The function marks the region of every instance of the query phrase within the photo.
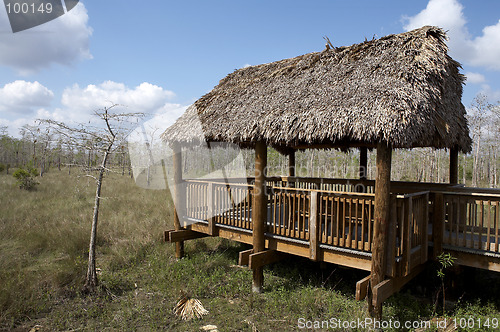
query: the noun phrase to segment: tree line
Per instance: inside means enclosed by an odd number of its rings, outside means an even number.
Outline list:
[[[7,134],[7,127],[0,127],[0,170],[23,167],[29,164],[36,168],[42,176],[49,168],[66,168],[70,174],[73,167],[82,167],[89,170],[98,166],[103,154],[99,137],[88,137],[76,143],[75,137],[68,137],[41,123],[35,126],[25,125],[20,130],[20,137],[12,137]],[[480,94],[474,100],[469,108],[467,117],[473,144],[471,153],[459,155],[459,182],[468,186],[499,188],[500,150],[500,102],[489,104],[487,96]],[[447,182],[449,171],[449,151],[429,148],[417,148],[413,149],[397,149],[393,151],[392,180],[426,182]],[[334,150],[312,150],[296,151],[296,176],[338,178],[357,178],[359,173],[359,152],[356,148],[345,152]],[[183,166],[185,176],[200,176],[211,172],[224,166],[229,170],[233,167],[239,167],[235,161],[237,155],[241,153],[246,174],[252,177],[254,164],[254,153],[252,149],[229,148],[226,146],[209,149],[192,149],[183,153]],[[120,140],[108,158],[108,167],[124,175],[131,175],[132,166],[126,140]],[[288,158],[269,147],[268,158],[268,176],[288,175]],[[374,179],[376,171],[375,165],[376,151],[368,151],[368,178]],[[148,155],[149,151],[144,151],[144,158],[139,159],[146,164],[152,160]],[[159,138],[149,137],[148,147],[155,139],[158,143]]]

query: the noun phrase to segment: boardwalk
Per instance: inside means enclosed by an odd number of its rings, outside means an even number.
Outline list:
[[[393,182],[391,187],[390,220],[391,227],[388,235],[386,276],[395,281],[406,281],[419,272],[427,261],[442,251],[451,252],[459,264],[482,268],[500,272],[500,191],[468,188],[454,185]],[[280,177],[268,178],[266,183],[267,213],[264,232],[266,249],[281,253],[291,254],[329,263],[370,271],[371,265],[374,216],[374,181]],[[168,239],[180,240],[208,235],[222,237],[244,243],[252,244],[252,179],[232,179],[228,182],[212,179],[208,180],[184,180],[186,208],[181,213],[181,223],[188,225],[184,233],[176,238],[175,231],[165,233]],[[241,264],[247,264],[250,251],[242,253]],[[279,259],[278,255],[265,259],[263,264]],[[397,287],[392,287],[389,295],[404,283]],[[363,298],[362,290],[357,299]],[[362,280],[357,288],[364,286]]]

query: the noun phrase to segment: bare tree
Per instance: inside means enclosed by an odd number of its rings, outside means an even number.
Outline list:
[[[143,116],[143,113],[114,113],[110,111],[119,105],[114,104],[94,113],[101,120],[104,127],[93,127],[81,125],[77,127],[72,127],[61,122],[50,120],[40,120],[54,128],[59,135],[66,138],[71,145],[81,148],[86,148],[90,151],[102,154],[100,164],[96,167],[98,171],[98,175],[94,176],[89,172],[88,176],[90,176],[96,180],[96,190],[92,218],[90,241],[89,246],[88,267],[84,287],[84,291],[88,293],[95,292],[98,284],[98,280],[96,270],[96,246],[97,230],[102,187],[104,176],[107,170],[107,164],[111,153],[114,152],[115,143],[123,140],[130,132],[131,128],[130,124],[132,119],[137,119]],[[93,168],[89,167],[89,171]]]

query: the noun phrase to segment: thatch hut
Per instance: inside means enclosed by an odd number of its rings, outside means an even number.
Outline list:
[[[446,34],[439,28],[427,26],[410,32],[393,35],[351,46],[325,50],[275,62],[239,69],[225,77],[214,89],[195,102],[176,123],[165,131],[163,138],[168,141],[189,142],[199,138],[191,136],[194,121],[200,121],[206,141],[231,142],[251,147],[258,141],[263,141],[279,150],[322,147],[339,148],[362,146],[375,147],[378,142],[387,142],[394,148],[407,148],[431,146],[437,148],[456,148],[467,153],[471,147],[464,107],[461,102],[463,77],[459,72],[460,65],[447,54]]]
[[[404,232],[405,228],[391,223],[390,213],[391,191],[390,186],[391,152],[393,148],[431,147],[450,150],[450,183],[457,183],[457,151],[470,152],[471,145],[465,109],[461,102],[462,88],[465,78],[460,72],[460,64],[448,55],[444,30],[436,27],[428,26],[408,32],[389,36],[346,47],[328,47],[324,50],[270,63],[239,69],[228,75],[211,91],[198,100],[170,127],[163,134],[163,139],[177,147],[198,142],[231,142],[246,148],[256,148],[256,176],[253,185],[252,232],[253,256],[271,249],[270,239],[265,238],[267,197],[263,192],[266,182],[267,145],[290,156],[290,164],[294,164],[294,150],[315,148],[336,148],[341,149],[360,148],[362,168],[366,168],[366,149],[377,148],[377,176],[375,184],[373,228],[370,240],[371,273],[369,279],[372,291],[382,284],[386,276],[388,252],[393,251],[388,243],[392,227]],[[311,206],[307,213],[309,231],[321,232],[329,224],[322,224],[316,229],[316,206],[313,202],[321,193],[310,192]],[[254,290],[259,291],[262,286],[262,264],[254,264]],[[311,235],[311,256],[316,258],[321,247]],[[427,236],[422,236],[423,248],[421,260],[425,262],[427,255]],[[372,300],[379,314],[384,295],[379,294],[379,299]],[[178,182],[183,181],[178,169],[176,176]],[[273,260],[269,255],[264,261],[269,262]],[[427,219],[422,223],[427,230]]]

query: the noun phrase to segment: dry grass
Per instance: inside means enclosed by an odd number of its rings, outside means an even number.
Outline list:
[[[53,170],[37,180],[41,183],[36,191],[30,192],[18,189],[15,185],[12,177],[4,174],[0,174],[0,204],[2,211],[0,218],[0,298],[0,326],[13,326],[21,320],[51,309],[49,299],[64,294],[75,294],[81,285],[86,265],[93,201],[95,190],[94,180],[84,176],[69,176],[64,172]],[[98,266],[108,271],[117,270],[142,258],[147,247],[159,241],[161,232],[166,228],[166,222],[169,218],[171,200],[165,191],[159,192],[144,190],[134,185],[130,177],[111,174],[104,182],[100,219],[98,230]]]
[[[216,325],[220,331],[284,331],[297,330],[299,317],[309,320],[334,318],[345,320],[366,318],[365,302],[355,302],[353,297],[355,282],[365,276],[366,272],[341,269],[330,264],[323,270],[314,262],[296,257],[264,268],[265,282],[264,294],[251,294],[252,271],[235,267],[239,251],[249,248],[243,245],[218,238],[207,238],[186,242],[186,258],[176,261],[173,246],[161,242],[161,235],[172,219],[170,199],[165,191],[144,190],[136,186],[130,178],[112,175],[105,179],[99,228],[97,264],[101,271],[99,277],[103,291],[98,296],[86,297],[79,293],[85,273],[94,189],[93,181],[86,177],[75,177],[53,169],[42,178],[37,191],[30,192],[19,190],[10,175],[0,174],[0,293],[0,330],[25,331],[37,326],[43,331],[148,330],[195,331],[206,325]],[[415,291],[412,287],[388,300],[384,307],[384,319],[412,320],[432,318],[432,304],[409,294]],[[461,304],[450,315],[465,317],[470,314],[482,318],[499,316],[500,297],[497,279],[487,275],[489,288],[488,297],[473,305]],[[209,313],[202,318],[184,321],[176,317],[173,310],[182,292],[186,292],[201,301]],[[471,294],[477,298],[481,292]]]

